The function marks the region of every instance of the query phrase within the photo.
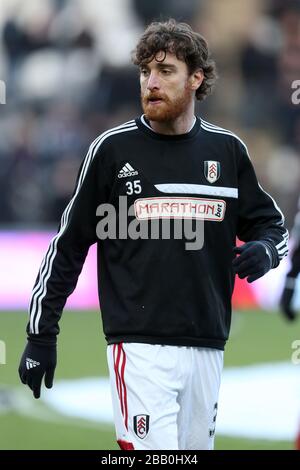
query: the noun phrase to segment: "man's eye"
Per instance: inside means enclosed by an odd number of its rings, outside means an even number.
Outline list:
[[[140,73],[142,74],[140,75],[147,75],[148,73],[147,69],[141,69]]]
[[[171,74],[171,71],[167,69],[162,69],[162,73],[165,75],[167,75]]]

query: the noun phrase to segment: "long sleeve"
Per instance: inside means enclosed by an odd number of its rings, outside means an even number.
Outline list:
[[[102,157],[99,153],[99,146],[102,142],[98,138],[92,143],[86,156],[81,165],[73,195],[62,216],[58,231],[52,240],[40,268],[33,290],[29,310],[30,319],[27,328],[29,338],[38,342],[52,342],[56,340],[56,336],[59,332],[58,322],[67,299],[75,288],[87,254],[90,246],[96,242],[96,207],[106,199],[107,183],[105,172],[102,162]]]
[[[238,178],[239,206],[237,235],[242,241],[263,240],[267,241],[272,252],[275,262],[273,267],[277,266],[282,258],[287,255],[288,250],[287,245],[288,237],[288,233],[284,226],[284,218],[282,213],[276,203],[270,195],[262,189],[258,181],[246,147],[241,142],[236,141],[238,157]]]

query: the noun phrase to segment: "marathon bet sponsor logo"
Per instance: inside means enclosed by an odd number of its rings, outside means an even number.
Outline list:
[[[178,197],[171,197],[161,198],[149,198],[137,199],[134,204],[136,219],[141,220],[159,218],[197,219],[211,221],[221,221],[224,219],[226,204],[223,200],[200,198]]]
[[[128,163],[126,163],[122,168],[118,174],[118,178],[124,178],[138,175],[138,171],[134,170],[134,168]]]

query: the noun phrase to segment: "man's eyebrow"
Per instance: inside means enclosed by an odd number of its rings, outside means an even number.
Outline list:
[[[169,68],[173,70],[177,70],[177,66],[173,64],[165,62],[157,62],[155,65],[156,67],[161,68]],[[147,64],[141,64],[140,67],[140,69],[144,68],[149,69],[149,65]]]
[[[176,65],[170,63],[164,62],[160,63],[159,61],[156,65],[158,66],[156,67],[163,68],[170,68],[175,70],[176,69],[177,69]]]

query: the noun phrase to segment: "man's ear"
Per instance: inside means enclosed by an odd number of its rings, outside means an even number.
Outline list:
[[[204,79],[204,74],[202,69],[199,69],[197,70],[191,74],[190,81],[192,90],[194,90],[196,91],[201,85]]]

